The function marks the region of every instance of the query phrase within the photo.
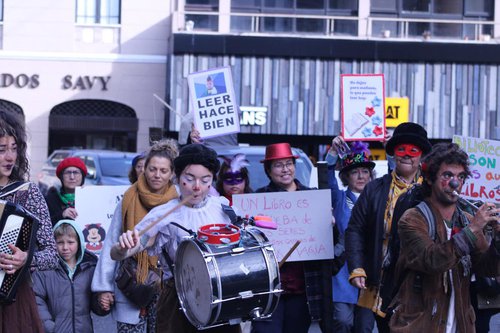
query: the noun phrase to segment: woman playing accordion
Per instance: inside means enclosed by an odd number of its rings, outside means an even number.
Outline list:
[[[34,244],[29,244],[29,248],[24,250],[7,240],[5,244],[0,244],[0,277],[4,281],[8,280],[10,276],[18,274],[19,280],[13,285],[16,290],[9,291],[9,295],[15,295],[15,299],[1,297],[5,293],[0,293],[0,333],[29,332],[43,332],[43,327],[40,321],[34,294],[30,282],[30,270],[37,269],[41,270],[54,269],[57,264],[57,255],[55,243],[51,230],[51,222],[46,203],[38,188],[34,183],[26,182],[29,175],[29,167],[26,152],[27,146],[25,129],[19,116],[12,114],[7,111],[0,111],[0,199],[5,201],[0,204],[17,207],[16,212],[27,211],[26,216],[34,216],[33,221],[38,224]],[[7,211],[1,208],[0,215],[5,215]],[[0,235],[0,240],[5,239],[4,235]],[[1,221],[6,221],[5,216],[2,216]],[[2,224],[0,230],[4,230],[5,225]],[[36,251],[32,252],[35,247]]]

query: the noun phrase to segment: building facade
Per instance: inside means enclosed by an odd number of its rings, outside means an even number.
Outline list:
[[[140,151],[148,146],[152,137],[171,136],[185,142],[190,126],[185,120],[190,112],[187,79],[189,73],[225,66],[231,67],[236,95],[241,109],[241,125],[240,142],[254,144],[287,141],[321,158],[317,145],[327,145],[340,130],[340,74],[384,73],[386,97],[407,97],[409,101],[409,119],[424,126],[433,140],[449,139],[455,134],[500,140],[500,44],[500,6],[493,0],[335,0],[153,0],[135,1],[107,0],[80,0],[55,2],[0,0],[0,109],[23,115],[30,137],[29,153],[34,177],[49,153],[55,149],[68,146]]]
[[[170,58],[169,99],[183,115],[189,112],[186,76],[191,72],[222,66],[231,66],[238,99],[244,110],[242,117],[242,133],[239,140],[263,143],[286,138],[290,142],[307,150],[319,143],[327,144],[333,136],[339,134],[341,125],[340,74],[384,74],[386,97],[408,97],[410,105],[409,120],[420,123],[427,129],[430,137],[437,140],[449,139],[455,134],[500,140],[500,102],[497,97],[500,90],[499,72],[500,54],[498,23],[500,19],[497,1],[393,0],[370,0],[348,1],[256,0],[248,1],[187,0],[179,2],[173,17],[173,50]],[[181,129],[179,117],[169,117],[167,129],[174,133]],[[255,124],[255,114],[265,112],[265,123]]]
[[[124,151],[141,151],[149,146],[149,138],[163,128],[165,111],[162,102],[165,98],[168,44],[171,24],[170,20],[172,8],[170,2],[161,0],[129,1],[112,0],[106,1],[88,1],[82,0],[53,2],[0,0],[0,109],[18,113],[24,118],[29,134],[29,150],[32,180],[36,180],[36,176],[49,153],[55,149],[73,146],[87,148],[114,149]]]

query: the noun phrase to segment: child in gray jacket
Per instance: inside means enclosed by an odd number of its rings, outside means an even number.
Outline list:
[[[98,315],[107,315],[99,306],[96,297],[91,291],[90,287],[97,260],[95,255],[85,250],[84,238],[82,233],[72,220],[61,220],[54,227],[54,235],[59,256],[59,266],[53,271],[36,271],[33,275],[34,290],[41,318],[46,332],[93,332],[93,328],[91,316],[91,310]]]

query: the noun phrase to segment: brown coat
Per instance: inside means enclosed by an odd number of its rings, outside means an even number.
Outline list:
[[[391,305],[395,309],[390,321],[391,332],[445,332],[451,292],[450,278],[448,272],[451,268],[453,277],[453,286],[455,293],[455,314],[457,325],[457,332],[464,333],[475,332],[475,314],[470,302],[469,287],[471,275],[464,272],[464,268],[460,261],[461,257],[470,254],[472,261],[472,273],[487,276],[495,276],[500,274],[500,266],[499,255],[493,246],[489,246],[483,233],[475,234],[477,240],[473,243],[463,230],[453,236],[451,240],[447,240],[446,228],[442,217],[436,209],[432,208],[436,223],[436,239],[433,241],[429,234],[427,222],[418,209],[414,208],[406,211],[398,223],[399,232],[401,241],[401,251],[395,273],[404,278],[399,290]],[[422,277],[421,289],[415,288],[415,278],[417,274]],[[448,286],[446,293],[444,283],[445,279]]]

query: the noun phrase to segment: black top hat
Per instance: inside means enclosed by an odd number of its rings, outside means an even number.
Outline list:
[[[427,131],[423,127],[418,124],[410,122],[405,122],[407,123],[402,123],[396,127],[394,131],[392,136],[387,143],[386,148],[387,154],[393,156],[395,146],[399,144],[414,144],[422,149],[424,156],[430,151],[432,146],[430,142],[427,137]]]

